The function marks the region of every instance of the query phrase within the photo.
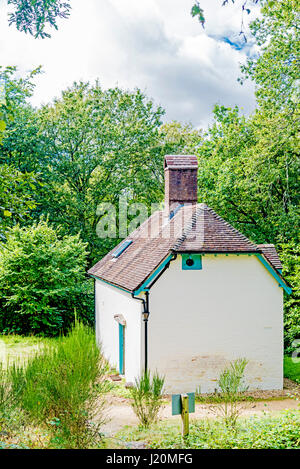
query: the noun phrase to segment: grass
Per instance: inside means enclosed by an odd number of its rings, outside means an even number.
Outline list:
[[[103,441],[100,431],[100,427],[103,422],[103,411],[105,403],[104,395],[111,389],[105,377],[108,371],[108,366],[96,343],[94,331],[80,323],[76,323],[67,335],[56,340],[37,342],[17,340],[24,351],[24,343],[27,355],[20,360],[8,361],[0,369],[0,447],[7,447],[15,444],[28,447],[75,448],[103,447]],[[27,348],[34,349],[34,353],[28,352]],[[29,438],[24,434],[28,429]],[[37,352],[36,345],[41,346]]]
[[[221,420],[216,420],[204,419],[198,420],[191,420],[190,427],[190,434],[186,440],[182,439],[180,426],[179,422],[164,421],[152,426],[148,429],[137,427],[126,427],[115,436],[118,442],[114,448],[120,448],[125,447],[130,441],[143,442],[146,448],[163,449],[182,449],[186,448],[197,449],[273,449],[300,448],[300,410],[289,410],[272,417],[267,413],[263,417],[253,416],[239,420],[236,430],[226,427]]]
[[[55,344],[57,339],[44,338],[33,336],[7,335],[0,335],[0,361],[5,367],[9,363],[26,363],[28,360],[28,358],[34,355],[36,351],[40,350],[47,345]]]
[[[285,377],[294,381],[300,384],[300,358],[293,358],[285,355],[284,360],[284,375]]]

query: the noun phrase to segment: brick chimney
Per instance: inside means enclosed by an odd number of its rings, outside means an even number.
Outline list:
[[[165,205],[167,210],[172,210],[178,204],[197,204],[197,182],[198,164],[197,157],[193,155],[166,155],[164,164],[165,178]]]

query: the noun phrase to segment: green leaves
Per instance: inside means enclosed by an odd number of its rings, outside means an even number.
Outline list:
[[[97,206],[103,202],[109,202],[117,205],[119,197],[122,193],[128,193],[132,202],[136,201],[157,202],[157,194],[163,183],[163,159],[158,147],[160,140],[159,130],[163,113],[161,108],[157,108],[138,90],[131,92],[115,88],[103,91],[99,84],[79,83],[62,93],[62,98],[43,108],[38,115],[42,145],[41,165],[43,169],[43,176],[46,182],[39,201],[42,210],[50,215],[50,220],[63,226],[66,232],[73,233],[81,232],[83,239],[88,241],[92,255],[98,259],[118,240],[107,242],[98,238],[96,232],[96,227],[102,215],[97,215]]]
[[[87,245],[82,242],[79,235],[61,237],[45,220],[28,228],[16,226],[8,231],[6,243],[0,246],[0,289],[2,306],[0,316],[0,329],[12,330],[22,333],[36,333],[50,335],[58,335],[60,330],[66,330],[74,320],[74,308],[76,308],[79,316],[84,318],[89,311],[86,304],[89,293],[89,283],[85,279],[85,272],[87,257]]]
[[[45,30],[46,26],[54,27],[57,31],[57,26],[56,22],[57,18],[69,18],[71,6],[69,2],[64,2],[60,0],[8,0],[8,4],[14,6],[14,12],[9,14],[9,25],[15,24],[18,30],[32,35],[36,38],[49,38],[52,36]]]
[[[200,6],[199,2],[196,2],[193,6],[191,10],[191,13],[192,17],[198,17],[198,20],[202,25],[204,27],[205,20],[204,13],[203,9]]]

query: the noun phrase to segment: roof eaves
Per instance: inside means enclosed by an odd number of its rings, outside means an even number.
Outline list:
[[[103,282],[104,283],[121,290],[127,293],[133,293],[133,290],[126,289],[123,287],[119,285],[103,279],[103,278],[100,277],[95,275],[96,274],[91,274],[88,272],[87,274],[91,277],[95,279]]]

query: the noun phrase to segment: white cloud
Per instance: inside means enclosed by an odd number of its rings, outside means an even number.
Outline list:
[[[220,8],[221,0],[202,0],[201,4],[205,10],[206,20],[205,30],[189,14],[194,0],[87,0],[72,0],[73,7],[70,19],[60,21],[58,31],[53,30],[52,39],[38,40],[19,32],[13,27],[8,27],[5,4],[0,3],[0,65],[17,65],[22,73],[41,64],[45,73],[37,79],[37,85],[33,103],[37,105],[47,102],[76,80],[94,80],[98,77],[104,88],[117,85],[128,88],[140,87],[167,111],[166,118],[189,121],[198,126],[205,126],[210,121],[212,108],[216,102],[231,106],[237,104],[249,113],[254,107],[253,86],[249,83],[242,87],[236,82],[239,75],[239,63],[245,61],[245,52],[251,50],[251,44],[244,50],[236,50],[220,39],[228,36],[233,42],[239,31],[242,11],[238,5]]]

